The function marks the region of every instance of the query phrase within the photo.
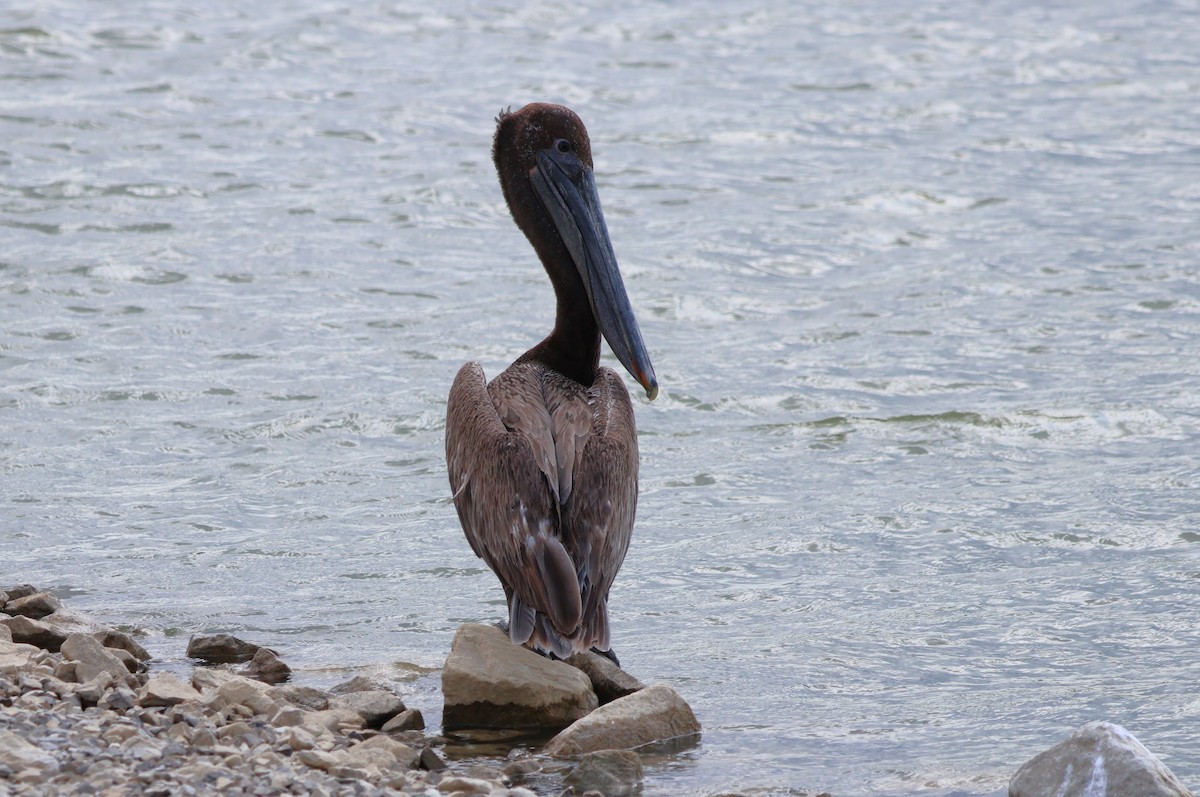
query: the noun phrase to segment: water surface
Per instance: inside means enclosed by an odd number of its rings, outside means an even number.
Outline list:
[[[615,12],[602,4],[245,3],[120,5],[57,0],[0,12],[0,537],[3,582],[30,581],[69,597],[72,608],[143,629],[164,666],[181,666],[188,634],[226,630],[276,647],[309,683],[329,683],[361,669],[412,678],[410,701],[437,723],[436,675],[458,623],[498,618],[503,595],[457,529],[441,455],[445,395],[460,363],[476,358],[494,375],[547,331],[554,315],[548,282],[504,208],[488,153],[495,112],[536,99],[569,103],[590,125],[608,226],[664,392],[654,404],[635,398],[641,434],[642,494],[634,542],[612,595],[615,646],[631,673],[677,686],[705,723],[701,745],[651,762],[645,795],[706,794],[739,787],[765,794],[998,795],[1018,765],[1093,718],[1124,724],[1195,789],[1200,718],[1200,398],[1200,8],[1193,2],[1042,4],[645,3]]]

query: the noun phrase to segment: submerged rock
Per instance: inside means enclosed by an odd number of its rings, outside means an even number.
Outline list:
[[[576,794],[581,794],[591,791],[598,792],[606,797],[625,797],[634,793],[643,780],[643,772],[640,758],[636,753],[626,750],[603,750],[583,755],[576,767],[566,777],[566,784],[571,786]]]
[[[1106,722],[1092,722],[1084,725],[1065,741],[1036,756],[1021,767],[1009,782],[1009,797],[1043,797],[1047,795],[1061,795],[1065,797],[1194,797],[1163,763],[1121,726]]]
[[[630,749],[652,743],[698,734],[701,727],[690,707],[673,688],[665,684],[657,684],[605,705],[577,721],[550,740],[544,749],[545,754],[556,757],[573,756],[606,749]]]
[[[598,700],[586,675],[564,662],[550,660],[511,642],[506,634],[492,626],[465,624],[458,629],[442,673],[442,687],[444,699],[443,730],[472,729],[552,730],[563,728],[598,707]]]

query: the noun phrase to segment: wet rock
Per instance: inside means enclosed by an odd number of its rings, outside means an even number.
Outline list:
[[[599,703],[586,675],[563,662],[550,660],[510,642],[506,634],[491,626],[467,624],[459,627],[442,673],[442,686],[444,701],[443,728],[448,731],[463,729],[561,729],[596,708]]]
[[[212,663],[242,663],[251,661],[260,646],[227,634],[193,636],[189,641],[186,653],[189,657],[196,658]]]
[[[1062,795],[1072,797],[1194,797],[1162,763],[1122,726],[1106,722],[1092,722],[1084,725],[1065,741],[1036,756],[1021,767],[1009,782],[1009,797],[1041,797],[1045,795]]]
[[[626,797],[637,790],[643,778],[643,772],[640,758],[636,753],[626,750],[603,750],[585,754],[574,769],[566,776],[566,782],[578,794],[590,791],[598,792],[606,797]]]
[[[565,661],[569,664],[582,671],[589,679],[601,705],[611,702],[645,688],[644,684],[623,670],[609,658],[590,651],[575,654]]]
[[[0,626],[6,627],[10,633],[13,641],[33,645],[52,652],[58,652],[66,639],[68,634],[57,628],[39,620],[20,615],[8,618],[0,618]]]
[[[101,672],[106,672],[119,682],[123,682],[130,672],[123,662],[114,654],[102,646],[98,640],[87,634],[75,633],[69,635],[61,646],[61,652],[67,658],[77,662],[76,675],[81,682],[89,681]]]
[[[61,601],[50,592],[36,592],[14,599],[10,597],[6,604],[4,609],[7,614],[15,616],[19,615],[35,619],[40,619],[61,609],[62,605]]]
[[[543,752],[556,757],[573,756],[605,749],[630,749],[654,742],[698,734],[701,727],[690,707],[673,688],[665,684],[657,684],[609,703],[577,721],[550,740]]]
[[[197,701],[202,699],[202,695],[190,685],[186,684],[170,673],[158,673],[151,676],[144,687],[139,690],[137,700],[138,705],[144,707],[171,706],[188,701]]]
[[[244,668],[238,671],[238,674],[270,684],[277,684],[282,683],[290,679],[292,673],[290,667],[283,662],[273,650],[260,647],[255,652],[248,665]]]
[[[383,724],[380,729],[385,733],[416,730],[424,730],[425,725],[422,713],[417,709],[404,709]]]
[[[329,708],[354,711],[361,717],[365,726],[377,729],[401,712],[405,710],[405,706],[401,699],[389,692],[380,690],[368,690],[370,691],[352,692],[333,696],[329,701]]]

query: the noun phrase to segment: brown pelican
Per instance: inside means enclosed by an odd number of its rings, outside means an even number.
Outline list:
[[[630,542],[637,500],[638,451],[634,416],[629,394],[617,372],[599,365],[601,334],[616,356],[653,401],[658,391],[655,375],[621,279],[594,183],[590,142],[582,121],[568,108],[547,104],[532,104],[498,116],[492,154],[508,208],[541,260],[557,295],[557,310],[554,330],[488,384],[479,362],[463,364],[451,388],[447,409],[446,456],[456,512],[472,549],[499,577],[508,601],[508,631],[512,642],[563,658],[592,647],[611,654],[607,596]]]

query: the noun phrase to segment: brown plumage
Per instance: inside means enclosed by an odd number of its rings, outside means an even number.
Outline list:
[[[599,365],[600,335],[653,399],[658,387],[617,267],[593,181],[590,143],[580,118],[562,106],[535,104],[498,116],[493,153],[505,199],[514,218],[535,249],[556,291],[557,309],[554,331],[488,384],[478,362],[462,365],[451,389],[447,410],[446,456],[456,510],[471,548],[499,577],[509,603],[509,634],[513,641],[563,658],[587,648],[611,649],[606,597],[628,549],[636,509],[638,461],[635,421],[629,395],[618,373]]]

